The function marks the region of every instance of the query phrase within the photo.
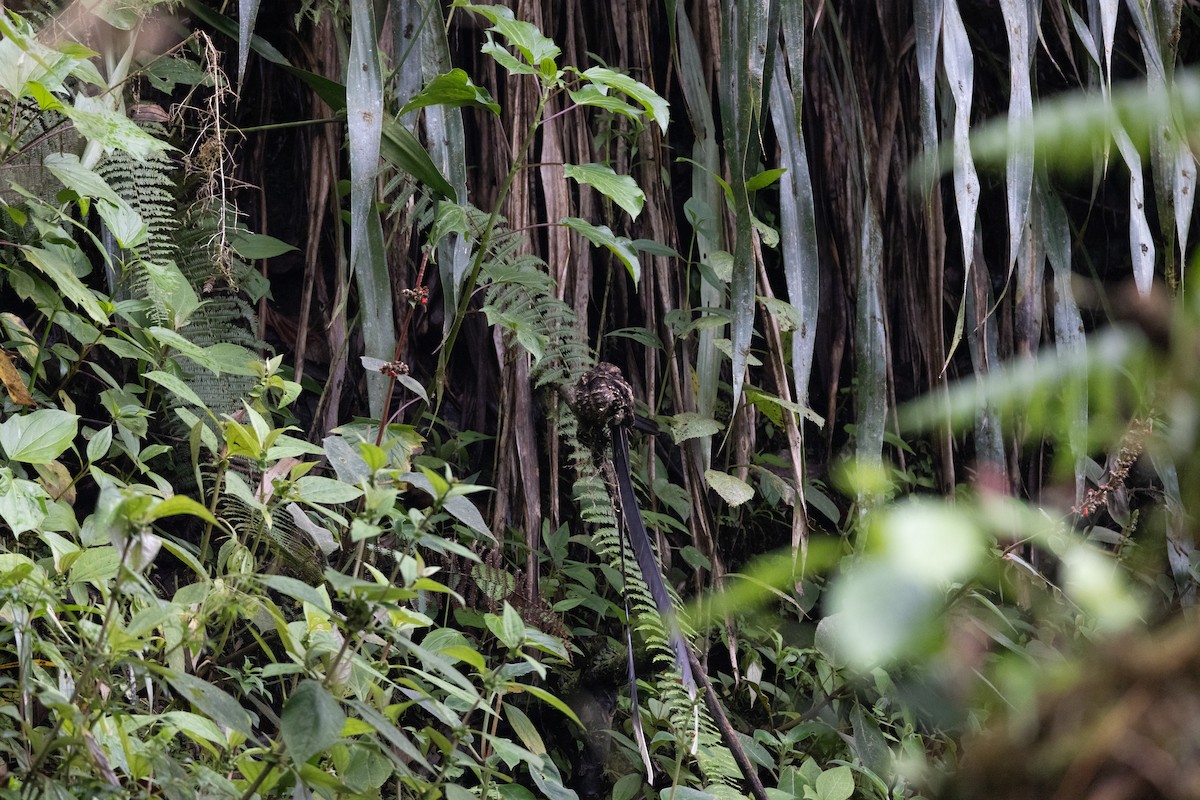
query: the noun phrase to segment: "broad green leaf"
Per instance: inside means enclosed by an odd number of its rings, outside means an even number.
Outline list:
[[[327,614],[331,613],[328,598],[320,591],[312,586],[297,579],[281,575],[262,575],[257,577],[261,583],[276,591],[312,606]]]
[[[88,197],[105,200],[114,205],[128,205],[108,184],[98,173],[82,164],[75,153],[49,153],[42,162],[62,184],[82,197]]]
[[[202,565],[193,552],[184,545],[169,538],[162,538],[162,547],[169,552],[196,574],[200,581],[197,586],[201,585],[209,580],[208,568]]]
[[[841,765],[823,772],[817,778],[815,782],[816,793],[819,800],[848,800],[854,792],[854,783],[852,771],[849,766]]]
[[[572,709],[561,699],[543,688],[527,684],[512,684],[515,688],[522,692],[527,693],[541,700],[557,710],[581,728],[585,727]]]
[[[312,756],[322,753],[338,741],[345,722],[345,715],[337,701],[321,683],[307,678],[292,693],[282,711],[280,731],[289,756],[298,766],[308,761]]]
[[[225,342],[219,342],[204,349],[206,365],[218,374],[249,376],[255,376],[259,373],[255,365],[262,362],[257,354],[243,346]]]
[[[38,409],[28,414],[13,416],[0,424],[0,447],[10,460],[33,464],[48,464],[68,449],[77,434],[79,416],[57,409]]]
[[[128,250],[135,250],[144,244],[149,230],[147,222],[124,200],[114,204],[102,199],[97,201],[96,208],[105,224],[119,246]]]
[[[88,441],[86,452],[87,460],[91,463],[96,463],[106,456],[110,448],[113,438],[113,426],[109,425],[96,432]]]
[[[402,385],[418,397],[427,403],[429,402],[429,398],[424,386],[410,375],[401,374],[396,376],[396,381]]]
[[[640,213],[644,203],[644,194],[632,177],[625,175],[618,175],[610,166],[595,163],[578,165],[569,163],[562,166],[566,177],[591,186],[612,200],[636,219]]]
[[[151,326],[145,329],[150,335],[162,345],[175,349],[201,366],[216,371],[205,349],[174,331],[160,326]]]
[[[568,90],[568,94],[576,105],[597,107],[632,118],[641,118],[642,110],[631,105],[620,97],[608,93],[608,87],[591,83],[587,83],[577,90]]]
[[[410,761],[428,772],[433,772],[433,768],[421,752],[411,741],[408,736],[393,724],[381,713],[365,703],[352,698],[347,701],[349,706],[357,717],[372,725],[380,738],[394,747]]]
[[[508,44],[516,48],[528,64],[543,75],[552,74],[555,60],[561,52],[556,44],[531,23],[515,19],[513,13],[509,8],[499,5],[477,5],[459,0],[455,0],[455,5],[483,16],[493,24],[491,30],[497,32],[507,40]]]
[[[614,785],[612,791],[611,800],[631,800],[640,793],[644,783],[644,777],[639,773],[633,772],[618,779]]]
[[[429,154],[414,134],[392,118],[384,122],[381,154],[385,159],[411,175],[424,186],[433,190],[443,197],[453,201],[456,196],[455,190],[432,160]]]
[[[362,490],[355,486],[333,479],[316,476],[305,476],[296,481],[296,488],[301,498],[307,502],[319,504],[334,504],[350,502],[362,496]]]
[[[487,90],[476,85],[463,69],[456,68],[448,72],[437,76],[426,84],[424,88],[403,106],[399,113],[403,115],[410,111],[432,105],[444,105],[454,107],[471,106],[484,108],[499,116],[500,108]]]
[[[737,506],[751,499],[754,494],[753,488],[747,483],[736,477],[720,471],[709,469],[704,472],[706,482],[731,506]]]
[[[664,134],[669,124],[670,116],[668,102],[647,86],[623,73],[603,67],[593,67],[581,73],[583,77],[597,85],[616,89],[641,104],[652,120],[658,124]]]
[[[238,230],[231,238],[231,244],[234,250],[244,259],[253,260],[273,258],[288,252],[297,251],[298,248],[274,237],[263,234],[258,234]]]
[[[786,168],[780,168],[766,169],[747,180],[745,184],[747,191],[758,191],[770,186],[779,180],[787,172]]]
[[[215,744],[224,745],[228,744],[228,739],[213,721],[200,715],[184,711],[171,711],[158,715],[138,715],[133,717],[140,722],[144,719],[147,723],[158,722],[196,741],[207,741]]]
[[[92,290],[84,285],[64,256],[64,247],[60,245],[50,245],[43,248],[24,248],[22,251],[26,259],[43,273],[63,296],[81,307],[94,322],[105,325],[109,323],[108,317]]]
[[[85,548],[72,563],[68,574],[70,583],[89,583],[98,588],[106,587],[109,582],[116,577],[120,564],[120,554],[111,544]]]
[[[504,634],[504,641],[511,647],[517,647],[525,638],[525,624],[521,616],[509,603],[505,602],[502,619]]]
[[[547,752],[546,746],[536,727],[526,714],[517,707],[507,702],[503,704],[507,720],[528,750],[536,755],[541,755]]]
[[[47,579],[44,569],[37,565],[27,556],[16,553],[0,553],[0,585],[6,589],[21,584],[35,583],[38,588],[47,588]]]
[[[88,60],[99,54],[77,43],[67,42],[55,49],[43,43],[29,22],[19,17],[6,15],[0,17],[0,85],[10,96],[18,99],[27,94],[33,95],[36,86],[44,98],[52,92],[65,92],[64,80],[72,74],[96,85],[104,84]]]
[[[64,106],[62,111],[72,122],[81,135],[99,144],[106,150],[118,150],[126,152],[138,159],[144,159],[153,154],[175,149],[165,142],[153,137],[116,109],[111,95],[91,96],[81,93],[76,95],[73,106]]]
[[[154,505],[145,517],[146,521],[154,521],[165,517],[183,514],[194,516],[216,525],[217,521],[212,515],[209,510],[192,498],[182,495],[176,495]]]
[[[532,761],[528,763],[530,775],[539,791],[550,800],[579,800],[577,793],[566,787],[557,766],[549,754],[542,754],[540,763]]]
[[[822,428],[824,424],[824,419],[811,409],[781,398],[753,387],[747,387],[746,392],[747,401],[751,403],[757,408],[775,424],[781,428],[784,424],[783,412],[789,412],[809,421]]]
[[[165,388],[175,397],[199,408],[207,408],[201,399],[182,379],[165,372],[156,370],[143,374],[143,377]]]
[[[605,247],[617,257],[625,266],[636,286],[640,279],[640,264],[637,254],[628,238],[616,235],[608,226],[596,226],[578,217],[568,217],[561,220],[562,224],[582,235],[596,246]]]
[[[322,443],[324,452],[330,464],[333,468],[339,480],[348,485],[359,485],[370,477],[371,470],[358,450],[338,434],[325,437]]]
[[[714,794],[690,787],[684,786],[672,786],[661,789],[658,795],[659,800],[719,800]]]
[[[684,412],[669,418],[669,425],[672,438],[676,444],[690,439],[714,435],[722,430],[724,426],[716,420],[693,412]]]
[[[464,497],[455,495],[449,495],[443,499],[443,508],[454,517],[472,530],[494,541],[494,536],[479,510],[470,500]]]
[[[147,278],[147,294],[156,307],[166,311],[169,323],[175,331],[183,328],[200,305],[199,299],[190,283],[173,261],[156,262],[143,260],[138,264]]]
[[[249,736],[253,736],[253,727],[249,715],[236,699],[220,688],[204,680],[187,673],[170,670],[152,663],[144,662],[145,668],[163,676],[176,692],[193,705],[203,714],[218,724]]]
[[[484,616],[485,623],[490,631],[508,648],[512,650],[518,649],[524,641],[525,633],[525,625],[519,614],[512,607],[509,603],[505,602],[503,613],[499,615],[489,613]]]
[[[47,515],[47,502],[49,498],[44,489],[37,483],[21,478],[14,478],[11,469],[7,467],[0,467],[0,518],[11,528],[13,536],[18,536],[25,531],[34,530],[41,526]]]
[[[892,753],[876,719],[865,711],[863,705],[856,705],[851,713],[850,718],[853,729],[853,741],[852,748],[859,761],[868,769],[885,780],[890,780],[894,770]]]

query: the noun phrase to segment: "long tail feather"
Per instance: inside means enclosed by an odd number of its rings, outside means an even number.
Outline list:
[[[696,699],[696,684],[690,665],[688,645],[682,635],[665,581],[641,515],[630,475],[627,434],[623,426],[613,426],[612,431],[613,466],[617,476],[621,516],[640,571],[663,622],[668,638],[675,653],[676,665],[684,685],[692,699]]]
[[[653,782],[655,774],[644,733],[639,702],[634,651],[632,637],[632,618],[627,590],[622,596],[625,615],[625,630],[627,665],[627,673],[630,690],[632,713],[632,722],[634,738],[646,769],[647,779]],[[622,579],[627,584],[628,578],[625,542],[622,538],[620,546],[620,559]]]

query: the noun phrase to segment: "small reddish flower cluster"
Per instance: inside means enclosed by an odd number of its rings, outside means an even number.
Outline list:
[[[397,360],[388,362],[379,367],[379,372],[391,378],[395,378],[409,373],[409,367],[405,362]]]

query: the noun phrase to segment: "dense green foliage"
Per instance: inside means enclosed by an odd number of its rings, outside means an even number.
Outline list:
[[[1200,306],[1186,269],[1200,112],[1183,33],[1198,26],[1182,2],[1062,2],[817,4],[782,1],[617,3],[599,28],[586,4],[316,0],[267,6],[143,0],[132,3],[32,3],[0,20],[0,632],[0,797],[337,798],[793,798],[1195,796],[1199,639],[1188,624],[1199,578],[1190,509],[1197,508]],[[714,693],[690,698],[653,596],[630,554],[601,453],[574,415],[576,383],[600,359],[620,364],[640,403],[633,476],[686,632]],[[973,136],[982,109],[1009,113]],[[1039,91],[1080,90],[1039,109]],[[1132,86],[1116,86],[1113,70],[1144,72]]]

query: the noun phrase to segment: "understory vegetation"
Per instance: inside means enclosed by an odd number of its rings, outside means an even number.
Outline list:
[[[0,683],[0,797],[663,800],[910,798],[1188,798],[1200,796],[1200,652],[1194,510],[1200,506],[1200,297],[1190,270],[1200,106],[1200,11],[1186,0],[637,1],[241,0],[32,0],[0,5]]]

